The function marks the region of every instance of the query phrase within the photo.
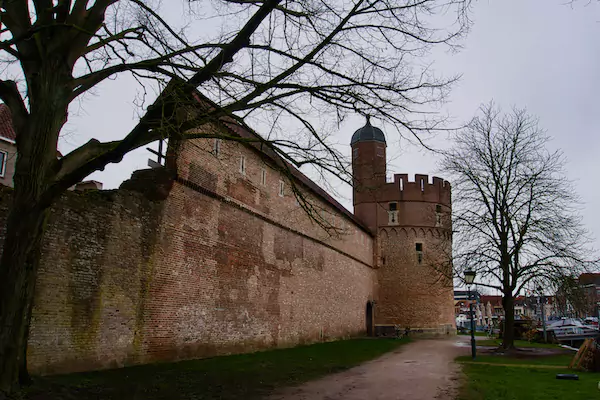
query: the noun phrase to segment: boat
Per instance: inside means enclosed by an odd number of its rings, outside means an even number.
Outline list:
[[[558,342],[572,346],[581,344],[585,339],[592,338],[596,339],[600,337],[600,332],[597,327],[584,324],[581,320],[573,318],[566,318],[550,323],[546,328],[548,332],[553,332]]]

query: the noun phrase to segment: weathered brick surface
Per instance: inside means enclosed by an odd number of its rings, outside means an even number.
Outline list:
[[[378,270],[379,300],[376,310],[376,323],[384,325],[399,325],[404,328],[408,327],[414,330],[422,330],[426,333],[445,333],[453,330],[455,326],[453,307],[453,293],[452,280],[441,274],[443,258],[441,248],[444,242],[442,238],[444,232],[435,228],[387,227],[380,229],[381,255],[386,261]],[[419,264],[415,248],[416,242],[423,245],[423,260]]]
[[[38,278],[28,351],[28,361],[33,372],[39,373],[72,371],[121,366],[137,360],[142,321],[137,317],[145,299],[143,287],[150,277],[152,255],[157,244],[161,204],[152,202],[133,192],[108,191],[87,193],[67,193],[51,211],[44,243],[41,267]],[[2,199],[2,215],[6,216],[6,208],[10,199],[9,192],[4,189]]]
[[[219,158],[210,153],[213,141],[195,140],[183,143],[178,149],[177,168],[178,178],[166,185],[161,176],[155,190],[148,189],[153,171],[138,174],[120,190],[65,194],[52,210],[45,239],[28,348],[28,363],[34,373],[58,373],[115,367],[139,363],[194,358],[310,342],[358,334],[365,331],[365,306],[375,295],[376,271],[372,268],[373,240],[369,234],[316,195],[306,193],[329,221],[345,229],[346,234],[330,237],[300,210],[286,183],[285,196],[279,196],[280,174],[266,164],[259,154],[240,144],[222,143]],[[2,191],[1,214],[4,219],[10,198],[10,189]],[[246,175],[239,173],[239,156],[246,156]],[[261,168],[267,168],[266,185],[261,184]]]
[[[385,171],[385,157],[360,148],[378,164],[358,177],[366,180],[376,169],[380,191],[360,192],[355,207],[362,223],[339,208],[327,195],[307,184],[298,186],[316,215],[340,231],[332,236],[301,209],[288,181],[264,154],[249,146],[223,141],[215,153],[215,139],[194,140],[171,144],[167,169],[138,171],[120,190],[65,194],[52,209],[48,223],[36,293],[27,358],[33,373],[63,373],[159,361],[178,360],[292,345],[364,333],[366,326],[366,304],[374,301],[375,322],[441,332],[453,327],[452,281],[441,282],[432,264],[447,257],[441,250],[450,234],[450,187],[436,177],[431,184],[420,174],[414,184],[397,174],[395,184],[386,184],[380,170]],[[0,190],[0,219],[5,218],[11,189]],[[398,220],[389,225],[389,201],[397,202]],[[424,244],[424,263],[416,262],[415,242]]]

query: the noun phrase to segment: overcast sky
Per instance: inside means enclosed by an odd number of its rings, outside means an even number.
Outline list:
[[[470,119],[476,112],[480,104],[493,100],[505,109],[511,106],[526,107],[530,113],[538,117],[541,125],[553,139],[551,146],[562,149],[569,160],[567,171],[584,203],[582,214],[586,225],[596,239],[596,247],[600,249],[600,214],[596,211],[600,189],[595,173],[600,170],[600,136],[598,130],[600,115],[597,99],[600,87],[600,2],[580,1],[573,6],[568,5],[566,0],[482,0],[474,3],[472,17],[474,24],[470,33],[463,43],[464,49],[457,54],[435,53],[433,58],[435,70],[449,76],[455,73],[462,74],[462,79],[454,88],[444,109],[453,117],[456,124]],[[73,107],[59,149],[65,154],[93,137],[103,140],[120,139],[137,120],[136,108],[130,103],[137,90],[130,80],[122,78],[105,84],[93,95],[87,95],[82,105]],[[397,134],[388,134],[389,173],[434,173],[437,169],[436,156],[421,149],[399,140]],[[105,171],[96,173],[90,178],[103,182],[106,188],[115,188],[136,169],[145,168],[150,154],[144,150],[138,150],[125,158],[120,164],[108,166]],[[353,132],[365,123],[359,116],[344,121],[336,138],[341,143],[348,143]],[[339,187],[338,199],[351,210],[351,190],[347,187]],[[440,135],[431,142],[436,146],[445,146],[447,137]]]

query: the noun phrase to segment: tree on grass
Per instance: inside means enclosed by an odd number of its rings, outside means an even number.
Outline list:
[[[490,103],[481,108],[480,114],[455,136],[455,147],[444,156],[442,167],[452,176],[454,205],[453,228],[455,232],[454,264],[458,276],[462,277],[465,269],[476,270],[478,285],[499,290],[503,295],[502,302],[505,314],[505,328],[501,348],[507,350],[514,349],[514,299],[527,284],[548,288],[564,281],[564,276],[570,276],[593,264],[585,258],[590,255],[589,240],[577,214],[579,202],[571,183],[564,175],[564,155],[559,151],[550,151],[546,146],[549,139],[538,125],[538,121],[523,110],[515,109],[505,115]]]
[[[319,171],[335,174],[349,182],[345,161],[326,140],[325,134],[314,127],[314,115],[329,115],[340,121],[349,113],[367,113],[399,128],[401,134],[415,135],[436,128],[441,120],[427,112],[430,104],[442,100],[454,78],[438,78],[428,67],[414,63],[434,45],[454,46],[467,27],[468,0],[353,0],[242,0],[182,1],[190,10],[181,26],[171,22],[157,0],[0,0],[0,51],[3,68],[0,77],[0,99],[9,107],[17,137],[17,156],[12,203],[8,216],[0,268],[0,397],[15,390],[20,382],[27,381],[25,352],[42,237],[49,207],[71,186],[110,163],[119,162],[126,153],[163,138],[185,139],[220,135],[192,129],[223,118],[243,125],[248,117],[267,116],[287,127],[294,119],[302,130],[274,129],[270,137],[254,139],[276,154],[284,165],[314,165]],[[116,141],[93,139],[58,160],[56,156],[57,144],[73,101],[85,101],[85,94],[92,90],[100,96],[103,81],[125,74],[137,80],[144,93],[158,92],[150,105],[140,108],[141,118],[135,127]],[[209,98],[209,106],[199,107],[197,92]],[[453,13],[452,21],[439,15]],[[228,140],[242,140],[234,136],[222,136]],[[435,26],[450,21],[447,27]]]

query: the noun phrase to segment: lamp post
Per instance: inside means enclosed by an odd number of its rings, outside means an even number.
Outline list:
[[[468,288],[469,308],[470,315],[471,321],[471,343],[472,359],[475,360],[476,356],[475,330],[474,321],[473,308],[473,304],[470,300],[470,285],[473,284],[476,274],[472,269],[467,269],[464,273],[464,279],[466,284]]]
[[[540,294],[541,300],[540,298],[541,304],[541,317],[542,321],[543,333],[544,343],[547,343],[547,335],[545,319],[545,299],[543,294],[543,290],[541,286],[538,286],[538,290]]]

